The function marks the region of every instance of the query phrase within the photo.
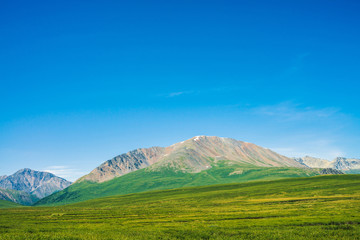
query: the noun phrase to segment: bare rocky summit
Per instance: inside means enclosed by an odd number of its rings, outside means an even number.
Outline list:
[[[53,193],[53,192],[61,190],[69,186],[72,183],[62,178],[58,177],[51,173],[32,170],[27,168],[18,171],[12,175],[8,176],[3,176],[0,180],[0,188],[4,189],[22,191],[26,193],[33,194],[38,198],[42,198],[47,196]]]
[[[227,160],[239,163],[265,167],[298,167],[302,168],[307,167],[291,158],[283,156],[272,151],[254,144],[240,141],[234,139],[211,136],[197,136],[188,140],[174,144],[168,147],[164,147],[140,148],[118,156],[105,162],[93,170],[90,174],[86,175],[78,180],[79,182],[86,180],[96,182],[103,182],[146,167],[153,172],[164,168],[171,168],[179,171],[195,173],[211,168],[212,163],[221,160]]]

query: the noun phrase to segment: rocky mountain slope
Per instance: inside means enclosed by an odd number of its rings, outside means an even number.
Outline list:
[[[360,170],[360,159],[347,158],[341,157],[337,157],[339,158],[334,159],[331,164],[331,167],[335,169],[342,170],[346,170],[344,171],[351,170]]]
[[[306,156],[307,157],[299,158],[294,158],[294,160],[300,163],[305,166],[313,168],[330,168],[343,171],[345,172],[352,171],[360,171],[360,159],[355,159],[339,157],[335,158],[333,161],[329,161],[324,159],[317,158]]]
[[[184,172],[194,173],[211,168],[213,163],[220,160],[228,160],[237,163],[247,164],[262,167],[304,167],[304,165],[290,158],[283,156],[272,151],[261,147],[254,144],[240,141],[234,139],[211,136],[197,136],[188,140],[165,147],[140,148],[118,156],[105,162],[88,174],[77,181],[80,182],[86,180],[94,182],[104,182],[142,168],[150,167],[154,172],[158,169],[169,168]]]
[[[117,156],[112,159],[105,162],[95,169],[88,174],[78,180],[78,182],[85,180],[96,182],[102,182],[110,180],[114,178],[149,166],[160,160],[164,156],[165,152],[165,148],[157,147],[153,147],[151,148],[140,148],[121,155]]]
[[[38,198],[42,198],[47,196],[51,194],[56,191],[58,191],[70,186],[71,182],[68,181],[62,178],[58,177],[51,173],[45,172],[36,171],[26,168],[18,171],[12,175],[8,176],[3,176],[0,180],[0,188],[4,189],[21,191],[30,194],[34,195]]]

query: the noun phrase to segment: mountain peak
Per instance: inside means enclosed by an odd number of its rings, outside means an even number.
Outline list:
[[[53,174],[48,172],[44,172],[33,170],[29,168],[25,168],[19,170],[13,174],[9,176],[1,177],[0,180],[0,188],[13,190],[22,191],[36,195],[38,198],[42,198],[56,191],[61,190],[69,186],[72,183],[62,178],[58,177]]]
[[[217,161],[223,160],[252,165],[266,167],[304,167],[301,164],[291,159],[251,143],[244,142],[229,138],[199,135],[167,147],[140,148],[117,156],[105,162],[88,174],[77,181],[86,180],[96,182],[104,182],[123,175],[133,171],[147,167],[152,171],[157,171],[164,168],[172,168],[179,171],[195,173],[211,168],[212,164]]]
[[[224,137],[212,136],[201,135],[197,135],[199,136],[195,136],[187,140],[199,141],[204,140],[222,140],[229,139],[237,141],[239,141],[231,138]]]
[[[27,172],[31,172],[35,171],[29,168],[24,168],[19,170],[15,173]]]
[[[13,175],[24,175],[37,176],[41,176],[42,178],[46,177],[53,178],[51,177],[61,178],[59,177],[58,177],[52,173],[44,171],[32,170],[34,169],[27,168],[23,168],[14,173]]]

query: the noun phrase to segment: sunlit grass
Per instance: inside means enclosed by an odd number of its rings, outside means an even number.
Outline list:
[[[272,181],[240,183],[148,192],[103,198],[64,206],[52,207],[32,207],[5,209],[0,210],[0,239],[327,239],[360,239],[360,175],[337,175],[306,178],[297,178]]]

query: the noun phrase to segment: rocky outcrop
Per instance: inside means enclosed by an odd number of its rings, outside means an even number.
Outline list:
[[[345,174],[342,171],[331,168],[322,168],[324,169],[320,169],[320,174],[323,175],[330,175]]]
[[[26,168],[18,171],[12,175],[8,176],[4,176],[4,177],[0,179],[0,188],[12,190],[23,191],[23,192],[35,195],[38,198],[42,198],[47,196],[53,193],[53,192],[61,190],[69,186],[72,183],[62,178],[58,177],[51,173],[45,172],[36,171]]]
[[[158,147],[146,148],[148,149],[143,148],[137,149],[121,155],[115,157],[105,162],[95,169],[88,174],[76,181],[79,182],[86,180],[96,182],[103,182],[114,178],[131,172],[140,169],[147,167],[157,162],[160,158],[164,156],[165,148]]]
[[[306,167],[294,160],[276,153],[268,149],[263,148],[254,144],[240,141],[234,139],[210,136],[197,136],[188,140],[174,144],[168,147],[154,147],[145,149],[141,148],[118,156],[105,162],[88,174],[77,181],[80,182],[86,180],[96,182],[104,182],[142,168],[149,167],[149,170],[154,171],[165,168],[169,168],[185,172],[197,172],[211,168],[212,163],[221,160],[226,160],[251,165],[266,167]]]

